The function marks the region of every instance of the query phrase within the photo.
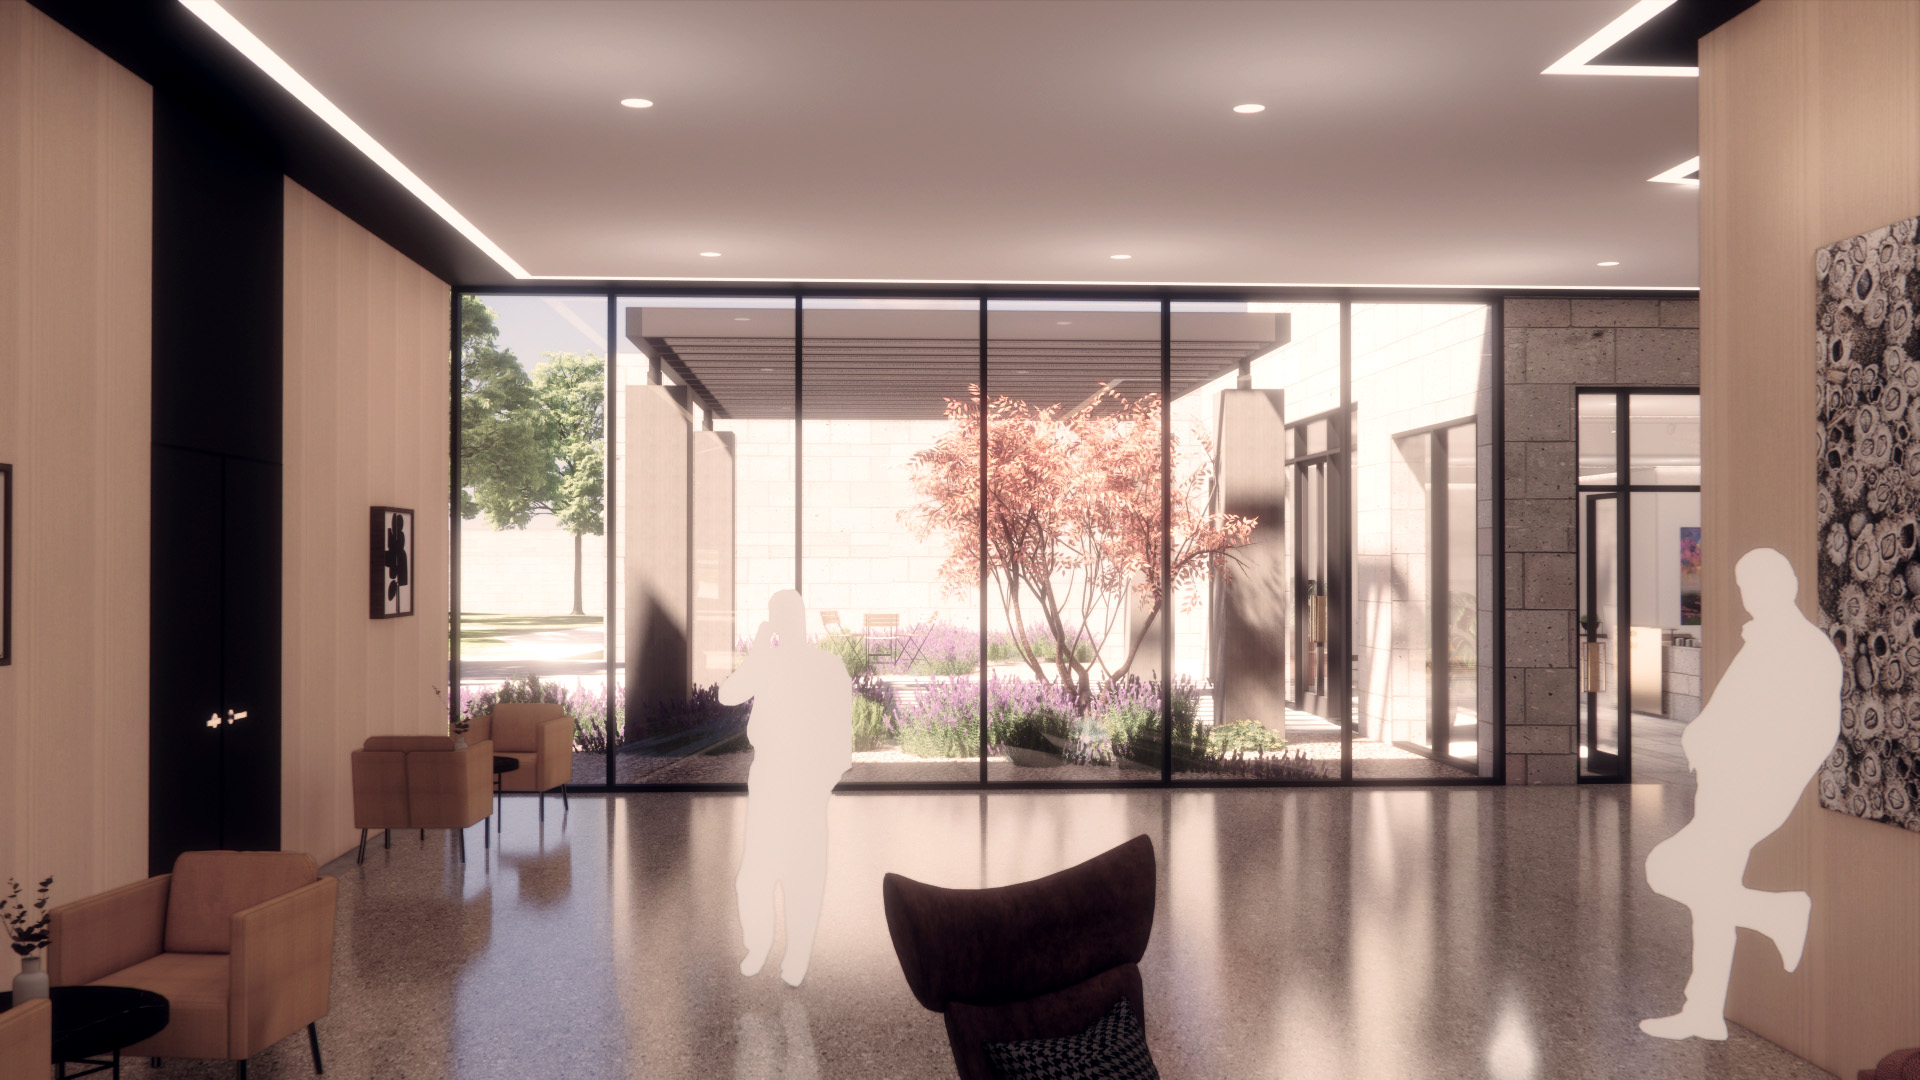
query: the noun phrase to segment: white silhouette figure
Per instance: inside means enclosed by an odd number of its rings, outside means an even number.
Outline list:
[[[1681,742],[1697,782],[1693,820],[1648,855],[1645,874],[1653,891],[1686,904],[1692,912],[1693,967],[1680,1014],[1640,1021],[1644,1033],[1663,1038],[1727,1039],[1724,1009],[1738,926],[1747,927],[1771,937],[1788,972],[1798,967],[1805,941],[1812,902],[1806,891],[1768,892],[1745,888],[1743,878],[1751,848],[1782,825],[1838,739],[1842,666],[1832,642],[1796,608],[1797,578],[1787,558],[1771,548],[1755,548],[1744,555],[1734,569],[1744,605],[1752,617],[1742,630],[1743,644],[1703,711],[1687,726]]]
[[[755,753],[749,776],[745,844],[736,887],[746,955],[741,964],[742,975],[753,976],[763,967],[773,941],[776,914],[773,890],[778,886],[784,901],[787,944],[780,974],[790,986],[798,986],[805,976],[824,897],[827,862],[827,808],[833,786],[851,763],[852,685],[841,659],[806,642],[806,607],[799,592],[784,589],[770,598],[768,622],[762,622],[747,658],[718,690],[723,705],[754,700],[747,732]]]

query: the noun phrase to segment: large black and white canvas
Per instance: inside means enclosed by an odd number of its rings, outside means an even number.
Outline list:
[[[1909,218],[1824,248],[1816,254],[1816,389],[1818,401],[1817,518],[1820,538],[1819,599],[1822,621],[1843,660],[1841,736],[1818,776],[1821,804],[1830,809],[1920,831],[1920,588],[1920,560],[1915,559],[1920,510],[1920,342],[1915,337],[1915,314],[1920,305],[1920,278],[1915,265],[1920,219]]]
[[[372,507],[370,518],[370,614],[372,618],[389,618],[412,615],[414,587],[414,514],[412,510],[392,507]]]

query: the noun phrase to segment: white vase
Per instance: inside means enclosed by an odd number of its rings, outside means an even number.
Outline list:
[[[42,969],[42,958],[36,955],[23,958],[21,971],[14,977],[12,984],[12,1001],[16,1005],[31,999],[44,999],[49,997],[49,977]]]
[[[468,748],[466,738],[464,733],[460,733],[455,735],[454,746],[454,750],[464,750]]]

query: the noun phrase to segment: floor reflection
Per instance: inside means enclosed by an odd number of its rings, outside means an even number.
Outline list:
[[[1573,789],[1219,790],[843,795],[833,799],[826,908],[806,984],[790,990],[777,977],[782,940],[761,976],[743,979],[733,893],[744,799],[724,793],[575,796],[571,811],[538,821],[529,798],[507,800],[504,833],[462,868],[445,833],[397,834],[393,848],[328,865],[342,882],[332,1013],[321,1024],[329,1078],[953,1077],[941,1020],[909,995],[886,932],[878,882],[888,870],[953,888],[1003,884],[1058,870],[1142,832],[1153,837],[1161,867],[1153,940],[1144,960],[1148,1038],[1165,1077],[1197,1077],[1823,1077],[1819,1071],[1739,1029],[1725,1045],[1644,1038],[1635,1022],[1676,1008],[1687,965],[1686,909],[1652,894],[1638,870],[1648,850],[1686,821],[1691,793],[1654,784]],[[292,1038],[254,1061],[254,1077],[310,1077],[303,1042]],[[160,1077],[228,1077],[232,1066],[170,1061]]]

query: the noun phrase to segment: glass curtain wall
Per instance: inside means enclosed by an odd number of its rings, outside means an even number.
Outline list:
[[[838,655],[855,681],[852,782],[965,782],[980,780],[980,614],[978,516],[980,481],[980,306],[978,300],[809,298],[803,303],[800,577],[815,644]]]
[[[1162,699],[1172,691],[1178,757],[1190,748],[1196,698],[1190,688],[1168,683],[1165,648],[1171,616],[1162,583],[1162,306],[1157,302],[998,300],[988,303],[987,400],[988,699],[992,780],[1159,781],[1163,771]]]
[[[458,508],[460,605],[457,715],[470,720],[488,715],[498,702],[545,701],[563,705],[575,721],[575,781],[603,784],[604,674],[607,639],[605,463],[605,406],[607,299],[603,296],[482,295],[461,297]]]
[[[617,300],[619,342],[615,428],[615,500],[619,525],[613,552],[616,638],[608,689],[618,721],[612,748],[612,776],[615,783],[744,783],[752,757],[745,734],[746,706],[721,704],[719,688],[744,656],[766,618],[773,593],[796,587],[796,316],[793,298],[622,297]]]
[[[1494,777],[1493,353],[1487,304],[763,296],[545,296],[517,293],[463,298],[461,676],[464,709],[515,696],[560,702],[575,718],[577,784],[741,784],[752,760],[743,707],[718,700],[782,588],[802,592],[810,642],[837,655],[857,684],[848,783],[1442,780]],[[1696,495],[1676,458],[1650,441],[1633,460],[1634,496]],[[1642,544],[1666,544],[1664,515],[1690,512],[1663,502],[1621,517],[1657,523]]]
[[[1700,707],[1701,584],[1700,399],[1695,390],[1608,390],[1582,391],[1578,401],[1579,548],[1581,707],[1579,750],[1583,778],[1630,780],[1636,745],[1678,768],[1678,738]]]

